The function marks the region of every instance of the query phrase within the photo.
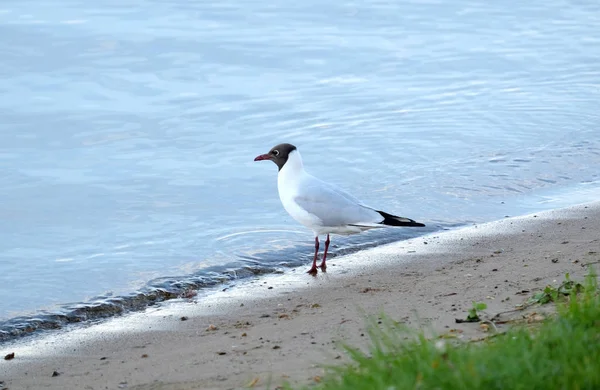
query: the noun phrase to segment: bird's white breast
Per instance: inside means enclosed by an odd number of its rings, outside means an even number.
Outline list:
[[[304,170],[299,152],[296,149],[289,154],[288,160],[278,174],[278,188],[279,196],[283,206],[290,216],[301,224],[318,233],[319,228],[322,224],[319,218],[309,213],[300,207],[294,200],[298,194],[303,182],[307,178],[307,174]]]

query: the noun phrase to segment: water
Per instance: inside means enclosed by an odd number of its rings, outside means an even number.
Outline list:
[[[137,2],[65,0],[26,1],[6,0],[0,4],[0,268],[0,321],[41,309],[56,310],[61,305],[134,292],[152,282],[183,279],[191,274],[201,278],[230,269],[295,264],[306,260],[312,249],[312,236],[284,213],[276,192],[276,166],[252,161],[278,142],[292,142],[300,148],[308,170],[323,179],[333,181],[378,208],[422,221],[434,228],[491,219],[544,207],[538,200],[546,193],[597,182],[600,163],[600,5],[594,1],[532,1],[504,6],[471,1],[345,1],[292,3],[283,0],[202,2],[141,0]],[[342,252],[404,237],[420,232],[394,230],[335,240]]]

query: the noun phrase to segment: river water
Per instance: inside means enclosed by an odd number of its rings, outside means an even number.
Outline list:
[[[0,8],[0,321],[58,311],[101,297],[106,299],[194,277],[211,281],[227,270],[260,269],[307,263],[312,251],[312,235],[286,215],[277,197],[275,165],[252,161],[280,141],[297,144],[309,172],[340,185],[375,207],[427,223],[429,229],[380,231],[334,241],[338,254],[460,224],[486,221],[553,206],[557,200],[568,205],[570,197],[564,194],[597,185],[600,152],[600,3],[593,1],[533,1],[504,5],[473,1],[308,1],[294,4],[285,0],[196,2],[186,0],[90,1],[76,0],[4,0]]]

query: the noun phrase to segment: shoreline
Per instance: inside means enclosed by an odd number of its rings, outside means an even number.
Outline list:
[[[209,274],[191,274],[178,277],[160,277],[147,281],[143,288],[118,295],[98,295],[84,301],[57,305],[54,309],[44,308],[34,311],[24,312],[18,315],[0,320],[0,346],[37,337],[44,337],[49,332],[61,332],[73,330],[80,326],[88,326],[120,316],[143,311],[171,300],[177,301],[181,296],[186,296],[189,290],[195,290],[202,294],[210,293],[225,288],[236,288],[238,284],[243,284],[252,279],[266,275],[286,273],[303,264],[303,260],[295,260],[282,266],[275,263],[262,263],[258,268],[251,265],[240,265],[236,268],[224,268]],[[590,202],[600,194],[600,181],[597,181],[539,193],[536,196],[540,202],[537,208],[537,212],[569,207]],[[355,243],[355,247],[341,250],[336,254],[337,250],[330,251],[331,258],[369,250],[377,246],[383,246],[413,239],[439,232],[490,222],[486,221],[470,222],[465,221],[446,224],[434,224],[438,230],[433,229],[429,226],[417,234],[406,234],[404,238],[385,236],[379,237],[376,244]],[[531,202],[525,202],[526,208],[517,200],[513,206],[513,211],[531,209]],[[285,257],[297,257],[299,253],[288,253],[284,251],[278,255]],[[527,198],[533,200],[533,194]],[[523,215],[508,213],[512,215]]]
[[[211,294],[224,288],[230,289],[266,275],[279,275],[306,264],[303,260],[286,261],[286,265],[263,263],[257,266],[250,265],[240,265],[236,268],[227,268],[207,274],[192,274],[181,277],[161,277],[148,281],[142,289],[121,295],[97,296],[87,301],[60,305],[55,311],[43,309],[33,313],[27,313],[0,321],[0,347],[39,337],[45,337],[50,332],[65,332],[99,323],[117,317],[142,312],[154,306],[172,301],[176,302],[190,293],[202,295]],[[465,224],[454,226],[437,226],[440,230],[431,230],[402,238],[379,237],[377,244],[373,243],[368,244],[360,243],[348,249],[332,249],[329,253],[329,259],[340,256],[371,249],[379,245],[387,245],[439,231],[465,226]],[[290,253],[284,250],[280,255],[284,257],[305,254],[297,251]]]
[[[197,302],[165,302],[161,305],[79,329],[0,345],[2,355],[15,352],[14,360],[0,362],[1,379],[9,389],[118,388],[153,389],[241,388],[256,380],[255,387],[260,388],[271,382],[273,388],[285,380],[302,384],[311,383],[324,372],[321,366],[346,361],[339,341],[355,346],[367,346],[366,316],[382,313],[413,326],[424,326],[438,333],[453,330],[465,340],[483,336],[477,324],[455,324],[455,318],[464,317],[472,301],[486,301],[490,315],[508,310],[527,298],[527,293],[561,280],[568,271],[575,278],[581,278],[587,270],[581,264],[600,260],[600,239],[596,237],[600,226],[600,201],[431,234],[331,259],[329,272],[313,278],[305,274],[305,266],[293,269],[282,275],[267,275],[243,282],[233,288],[204,296]]]

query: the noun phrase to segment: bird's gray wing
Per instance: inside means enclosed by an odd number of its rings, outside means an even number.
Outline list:
[[[320,220],[323,226],[341,226],[357,224],[370,224],[380,222],[383,218],[375,211],[361,204],[359,200],[335,186],[330,185],[315,178],[302,186],[302,191],[293,199],[302,209],[315,216]]]

